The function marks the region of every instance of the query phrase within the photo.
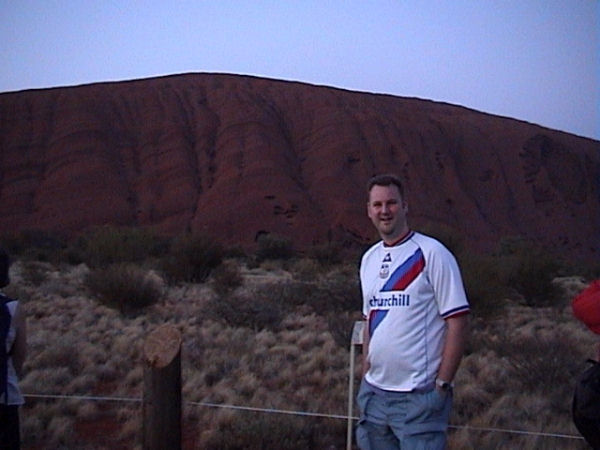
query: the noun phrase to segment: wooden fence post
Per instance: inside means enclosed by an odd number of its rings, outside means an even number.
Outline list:
[[[166,324],[157,328],[147,336],[144,345],[144,381],[143,404],[143,450],[181,449],[181,419],[182,415],[181,402],[181,334],[175,326]]]
[[[349,450],[352,448],[352,430],[354,402],[355,362],[355,347],[359,345],[363,345],[363,330],[365,325],[365,321],[355,321],[351,335],[350,350],[349,378],[348,399],[347,422],[347,442],[346,449]]]

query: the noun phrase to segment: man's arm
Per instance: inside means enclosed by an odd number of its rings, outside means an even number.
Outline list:
[[[448,382],[452,382],[457,371],[466,346],[469,324],[469,314],[463,314],[447,318],[447,332],[442,355],[442,359],[438,373],[438,379]]]
[[[364,323],[363,330],[362,358],[362,377],[363,379],[369,369],[370,365],[368,358],[369,342],[369,321],[367,318]]]

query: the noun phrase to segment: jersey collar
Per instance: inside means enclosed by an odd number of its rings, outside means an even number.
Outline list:
[[[391,244],[388,244],[383,241],[383,246],[386,247],[394,247],[402,244],[408,240],[414,235],[414,231],[409,229],[407,232],[396,241]]]

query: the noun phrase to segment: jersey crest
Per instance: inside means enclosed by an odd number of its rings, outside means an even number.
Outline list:
[[[422,250],[419,247],[412,255],[393,272],[389,279],[382,288],[381,291],[392,291],[405,290],[417,277],[423,270],[425,266],[425,261]]]

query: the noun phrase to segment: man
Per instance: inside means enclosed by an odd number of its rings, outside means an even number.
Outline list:
[[[365,252],[361,261],[360,276],[363,299],[363,312],[366,322],[363,349],[363,378],[357,400],[361,415],[357,430],[357,441],[361,449],[444,449],[446,444],[446,434],[452,399],[452,383],[464,351],[467,331],[469,307],[458,266],[454,257],[443,245],[434,239],[411,230],[407,223],[407,206],[401,181],[395,175],[379,175],[369,180],[367,213],[382,239]]]
[[[26,322],[24,313],[19,302],[6,296],[0,292],[0,343],[5,345],[0,351],[0,448],[8,450],[18,450],[20,446],[20,435],[19,408],[24,402],[18,383],[18,378],[22,373],[23,364],[26,356],[27,347],[26,338]],[[0,288],[6,287],[10,283],[9,274],[9,267],[10,263],[8,255],[4,250],[0,248]]]

